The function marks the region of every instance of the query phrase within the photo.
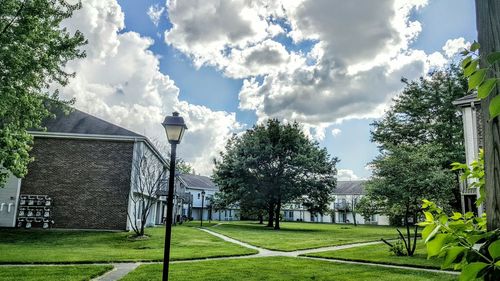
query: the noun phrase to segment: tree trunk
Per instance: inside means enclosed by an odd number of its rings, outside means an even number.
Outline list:
[[[354,199],[356,198],[352,199],[352,208],[353,218],[353,222],[354,226],[357,226],[356,215],[356,199]]]
[[[487,216],[487,226],[488,230],[492,230],[500,228],[500,125],[498,116],[490,121],[488,108],[491,100],[496,96],[500,94],[500,86],[498,85],[486,99],[482,100],[481,105],[483,113],[483,125],[485,160],[485,184],[486,198],[485,205]],[[496,0],[476,0],[476,16],[478,35],[478,40],[481,46],[480,49],[481,60],[480,64],[481,68],[486,66],[486,55],[494,51],[500,51],[500,1]],[[493,67],[496,73],[500,72],[500,67],[498,63]],[[493,76],[491,72],[487,76],[489,77]]]
[[[267,227],[273,227],[274,219],[274,205],[271,201],[269,204],[268,215],[268,222]]]
[[[281,203],[281,199],[278,199],[278,201],[276,205],[275,219],[275,223],[274,228],[275,230],[279,230],[280,228],[280,215]]]
[[[263,215],[261,214],[258,215],[259,223],[259,224],[263,224]]]

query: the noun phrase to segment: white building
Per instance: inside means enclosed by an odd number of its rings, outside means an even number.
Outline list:
[[[200,220],[203,215],[203,220],[216,220],[221,221],[236,220],[240,220],[240,213],[238,207],[229,208],[218,211],[214,210],[212,206],[212,199],[219,189],[209,177],[190,174],[180,174],[178,177],[178,182],[180,186],[190,197],[191,201],[188,203],[183,204],[182,215],[186,218],[190,218],[194,220]]]
[[[469,165],[478,158],[480,149],[483,148],[482,127],[483,129],[482,123],[483,121],[480,102],[476,94],[471,94],[456,100],[452,103],[461,109],[464,131],[464,140],[466,159],[466,164]],[[479,196],[479,190],[476,188],[469,188],[471,182],[470,180],[461,183],[461,199],[462,209],[463,213],[471,211],[480,215],[483,213],[483,207],[477,208],[475,202]]]
[[[335,199],[332,204],[332,208],[334,216],[334,223],[354,223],[354,217],[353,206],[355,208],[360,199],[365,195],[365,190],[363,185],[366,181],[338,181],[337,186],[334,192]],[[361,224],[389,225],[389,220],[388,216],[376,214],[367,220],[357,212],[355,217],[356,223]]]

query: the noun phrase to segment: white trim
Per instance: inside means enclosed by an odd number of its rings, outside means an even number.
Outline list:
[[[17,189],[16,199],[14,205],[14,213],[12,226],[14,227],[18,226],[16,224],[18,212],[18,207],[20,195],[21,183],[22,179],[20,178],[18,178],[18,182]]]

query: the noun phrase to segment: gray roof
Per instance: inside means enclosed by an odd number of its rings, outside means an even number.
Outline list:
[[[60,110],[55,112],[56,116],[55,118],[49,118],[44,121],[42,125],[47,128],[47,132],[60,133],[82,134],[101,135],[126,136],[139,137],[143,137],[140,135],[124,128],[106,121],[77,109],[72,109],[71,113],[65,114]]]
[[[181,174],[179,176],[186,185],[188,188],[192,188],[213,189],[217,189],[217,187],[213,181],[208,177],[199,175],[189,174]]]
[[[480,101],[477,96],[477,93],[473,93],[465,96],[454,101],[453,100],[453,105],[463,107],[470,107],[471,102],[475,103],[479,103]]]
[[[364,181],[338,181],[337,184],[336,188],[333,193],[333,194],[338,195],[358,195],[365,194],[364,186],[362,185],[366,182]]]

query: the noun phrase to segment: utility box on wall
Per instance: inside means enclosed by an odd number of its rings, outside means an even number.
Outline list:
[[[2,188],[0,188],[0,227],[16,227],[16,217],[18,200],[20,191],[21,179],[18,178],[11,175],[7,180],[6,185]]]

